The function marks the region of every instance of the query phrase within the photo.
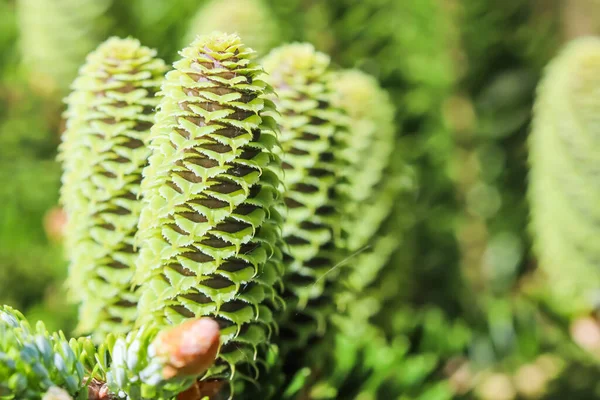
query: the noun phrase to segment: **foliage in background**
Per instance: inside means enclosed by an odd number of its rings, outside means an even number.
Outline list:
[[[60,113],[54,104],[60,99],[48,101],[32,92],[28,85],[27,73],[20,66],[16,7],[15,2],[4,0],[0,2],[2,17],[0,40],[0,150],[0,200],[4,206],[0,209],[0,291],[1,300],[22,310],[35,319],[43,317],[51,331],[61,328],[68,332],[73,325],[74,315],[72,308],[65,303],[62,287],[66,272],[62,257],[62,250],[53,238],[47,236],[44,227],[46,213],[57,203],[60,173],[59,165],[55,162],[56,150],[59,140],[58,133],[60,122]]]

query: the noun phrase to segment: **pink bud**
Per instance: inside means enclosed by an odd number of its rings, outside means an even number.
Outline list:
[[[160,333],[154,341],[154,346],[159,357],[164,357],[167,361],[163,371],[163,376],[167,379],[177,376],[194,376],[202,374],[213,365],[217,355],[220,343],[220,334],[218,324],[213,320],[209,318],[201,318],[188,321],[180,325]]]

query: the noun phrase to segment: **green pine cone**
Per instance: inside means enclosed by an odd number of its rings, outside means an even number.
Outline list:
[[[136,281],[145,286],[139,306],[140,323],[153,322],[159,325],[177,324],[191,317],[210,316],[220,324],[222,344],[216,365],[206,374],[205,378],[232,378],[235,372],[247,377],[240,367],[255,369],[257,349],[268,343],[270,333],[275,327],[273,312],[280,300],[277,294],[283,272],[280,246],[282,222],[276,209],[280,201],[280,160],[272,151],[278,144],[278,130],[271,114],[275,113],[274,106],[264,95],[273,91],[261,78],[262,68],[253,61],[254,51],[244,45],[238,36],[214,33],[199,37],[180,53],[182,58],[174,64],[174,70],[168,73],[162,88],[163,95],[151,134],[151,155],[149,165],[144,171],[142,190],[145,206],[140,220],[138,241],[142,246],[137,266]]]
[[[600,257],[600,247],[597,243],[600,220],[598,205],[600,198],[600,185],[598,180],[600,152],[598,116],[600,112],[600,38],[581,38],[569,44],[559,57],[550,64],[539,87],[536,103],[533,129],[529,139],[531,168],[529,194],[532,218],[531,225],[540,267],[548,277],[551,302],[561,312],[571,315],[589,311],[599,306],[600,273],[597,262]]]
[[[37,87],[45,91],[52,92],[56,91],[65,92],[75,77],[79,67],[89,52],[93,50],[103,37],[106,24],[102,17],[110,5],[110,0],[17,0],[18,7],[21,49],[25,66],[31,74],[31,82]]]
[[[66,112],[67,126],[60,149],[64,170],[61,196],[68,219],[66,242],[67,252],[70,260],[69,287],[75,298],[81,302],[79,331],[92,332],[99,339],[107,333],[121,333],[129,331],[136,316],[137,295],[130,288],[137,251],[133,243],[141,208],[138,198],[142,172],[150,152],[147,145],[155,107],[158,103],[157,93],[166,67],[162,60],[155,58],[155,51],[141,45],[137,40],[111,38],[90,54],[73,85],[73,92],[67,99],[68,108]]]
[[[284,172],[284,199],[287,207],[283,235],[287,246],[285,287],[296,300],[296,304],[288,305],[292,318],[298,322],[298,326],[292,329],[302,343],[317,331],[322,334],[325,327],[326,308],[330,306],[328,285],[337,277],[335,266],[340,260],[340,211],[343,207],[341,188],[344,182],[344,163],[342,151],[346,137],[345,124],[346,116],[332,105],[334,93],[329,84],[329,56],[317,51],[309,44],[296,43],[276,48],[264,58],[263,64],[268,75],[267,81],[276,89],[277,96],[274,100],[280,113],[278,121],[281,131],[281,154]],[[299,323],[307,318],[315,324]],[[303,330],[298,327],[305,324]]]
[[[439,105],[455,77],[455,73],[452,63],[452,43],[456,38],[452,26],[451,12],[438,0],[414,0],[408,1],[386,0],[340,0],[330,3],[335,17],[332,23],[339,51],[337,58],[342,65],[353,65],[372,71],[385,85],[403,116],[430,116],[439,111]]]
[[[33,331],[21,313],[7,306],[1,306],[0,311],[0,398],[20,400],[27,399],[40,399],[51,388],[56,386],[65,390],[72,396],[79,399],[87,399],[87,390],[84,386],[84,366],[79,360],[81,354],[73,350],[62,332],[52,334],[48,333],[43,323],[39,322]]]
[[[185,44],[189,43],[198,35],[209,34],[214,31],[233,32],[240,36],[244,43],[260,54],[264,54],[280,42],[281,35],[277,21],[270,8],[263,0],[212,0],[201,7],[191,21],[187,35],[185,39]]]

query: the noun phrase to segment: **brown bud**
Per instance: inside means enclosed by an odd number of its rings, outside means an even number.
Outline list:
[[[163,331],[157,336],[153,343],[157,356],[166,358],[166,364],[163,370],[163,376],[167,379],[177,376],[193,376],[202,374],[215,362],[220,343],[220,334],[218,324],[210,318],[202,318],[188,321],[171,329]]]

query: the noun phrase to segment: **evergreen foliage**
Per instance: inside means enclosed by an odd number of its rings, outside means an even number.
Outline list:
[[[184,344],[189,357],[200,348],[196,343],[186,343],[185,332],[182,341],[173,344],[173,332],[157,332],[155,328],[144,326],[124,336],[109,335],[99,347],[95,347],[91,340],[85,337],[68,340],[62,332],[49,333],[42,322],[38,322],[34,331],[21,313],[4,305],[0,310],[0,396],[4,399],[34,400],[39,399],[46,400],[53,399],[98,400],[105,399],[108,392],[114,398],[133,400],[146,399],[171,400],[190,386],[197,378],[197,369],[192,369],[183,373],[165,373],[179,350],[175,351],[169,347]],[[188,329],[187,334],[200,333],[193,338],[195,342],[207,339],[206,324],[201,321],[193,321],[197,328]],[[163,335],[168,342],[155,340]],[[194,331],[199,328],[206,331]]]
[[[0,396],[4,399],[40,399],[42,394],[53,387],[60,387],[64,389],[73,397],[79,399],[87,399],[87,394],[84,382],[84,366],[79,360],[80,355],[71,348],[68,341],[62,332],[49,334],[43,323],[39,322],[36,326],[35,330],[30,327],[23,315],[7,306],[3,306],[0,310]]]

